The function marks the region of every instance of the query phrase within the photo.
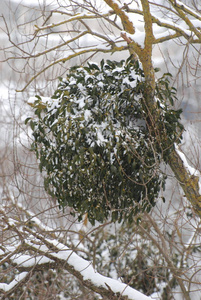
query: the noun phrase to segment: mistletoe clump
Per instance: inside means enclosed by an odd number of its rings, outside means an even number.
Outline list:
[[[112,221],[118,221],[125,220],[132,221],[134,215],[142,211],[149,211],[154,205],[162,185],[164,186],[165,178],[158,169],[162,158],[162,152],[157,144],[157,136],[151,136],[146,123],[146,112],[144,108],[143,94],[144,88],[144,75],[139,63],[129,59],[125,61],[117,62],[107,60],[106,62],[102,60],[100,64],[90,63],[86,66],[77,66],[70,69],[65,79],[60,78],[60,83],[50,101],[45,102],[38,96],[34,104],[35,112],[37,118],[33,119],[28,118],[26,122],[30,123],[33,133],[34,141],[31,147],[35,152],[40,163],[40,170],[44,172],[46,190],[57,199],[61,207],[70,206],[77,212],[80,220],[85,213],[92,224],[97,220],[101,222],[111,217]],[[156,97],[158,105],[162,110],[163,129],[166,133],[166,137],[171,139],[172,146],[176,139],[176,128],[179,123],[180,112],[169,109],[164,99],[171,101],[174,96],[174,91],[169,86],[166,75],[159,82],[156,89]],[[172,120],[170,125],[168,118]]]

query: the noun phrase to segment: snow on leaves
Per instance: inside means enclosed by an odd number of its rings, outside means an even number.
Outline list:
[[[149,211],[154,205],[160,189],[164,184],[165,179],[161,174],[159,170],[163,149],[157,145],[157,136],[150,136],[146,121],[146,113],[143,106],[144,74],[138,63],[129,59],[125,62],[101,61],[100,66],[92,62],[86,66],[76,66],[71,68],[66,78],[61,80],[58,87],[50,101],[43,103],[39,96],[34,105],[37,119],[33,120],[28,119],[33,131],[34,141],[32,147],[40,161],[40,170],[45,172],[45,186],[47,191],[58,200],[61,207],[69,206],[74,208],[80,218],[87,213],[88,217],[92,224],[97,220],[101,222],[110,217],[114,221],[128,220],[132,222],[133,216],[142,211]],[[167,129],[172,141],[176,139],[174,134],[180,113],[172,110],[168,113],[168,105],[162,103],[165,97],[172,101],[172,94],[168,84],[169,82],[165,76],[159,82],[156,93],[159,108],[163,108],[162,120],[163,124],[162,128],[168,137]],[[171,116],[171,127],[167,119]]]

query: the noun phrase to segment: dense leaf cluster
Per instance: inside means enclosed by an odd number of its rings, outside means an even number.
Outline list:
[[[154,204],[165,178],[159,173],[159,166],[161,159],[161,148],[157,144],[157,136],[151,136],[146,124],[146,112],[143,106],[144,77],[143,72],[138,63],[129,59],[125,62],[101,61],[100,66],[92,62],[84,67],[77,66],[70,69],[66,79],[61,79],[58,87],[50,101],[45,104],[39,96],[34,104],[35,112],[37,119],[27,119],[33,130],[34,141],[32,147],[40,162],[40,171],[45,170],[45,186],[48,192],[57,199],[61,207],[68,206],[73,207],[78,214],[80,218],[86,213],[93,224],[95,220],[102,222],[106,218],[111,217],[113,221],[125,219],[132,221],[133,215],[141,211],[149,211]],[[168,98],[171,102],[173,95],[166,76],[158,82],[156,90],[156,97],[159,106],[163,111],[162,116],[163,122],[162,129],[171,140],[171,146],[176,138],[176,129],[180,112],[169,110],[167,104],[162,103]]]

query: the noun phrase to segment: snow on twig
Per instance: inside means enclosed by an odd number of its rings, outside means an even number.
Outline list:
[[[175,144],[175,147],[176,151],[180,157],[183,162],[184,166],[188,171],[191,176],[199,177],[198,186],[199,184],[199,192],[201,195],[201,175],[200,171],[196,169],[189,165],[189,164],[184,153],[180,151],[178,145]]]

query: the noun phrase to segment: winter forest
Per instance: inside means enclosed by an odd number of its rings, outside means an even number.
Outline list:
[[[201,4],[199,0],[35,0],[1,0],[0,27],[0,110],[0,149],[0,299],[61,300],[146,300],[201,300],[201,294],[201,123],[201,60]]]

